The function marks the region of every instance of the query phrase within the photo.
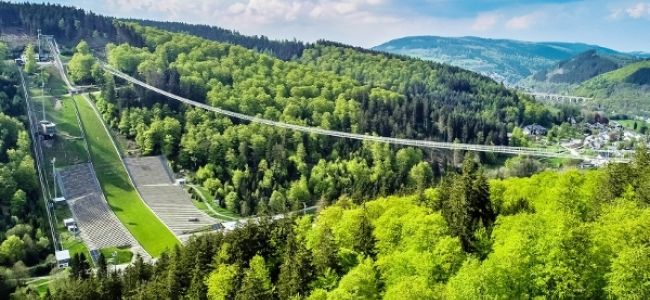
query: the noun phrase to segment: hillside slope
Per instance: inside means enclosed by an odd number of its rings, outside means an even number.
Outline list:
[[[615,70],[620,67],[622,62],[613,58],[599,54],[594,50],[589,50],[574,57],[568,60],[565,60],[548,69],[537,72],[533,77],[534,80],[558,83],[577,84],[592,78],[598,75]]]
[[[210,105],[249,115],[258,115],[268,119],[341,131],[386,136],[500,145],[508,143],[509,126],[530,123],[546,124],[559,119],[541,105],[522,98],[486,77],[455,67],[403,57],[397,57],[333,43],[318,43],[307,48],[300,59],[285,61],[238,46],[208,40],[187,34],[170,32],[133,23],[127,25],[147,46],[140,48],[125,44],[107,46],[107,56],[110,64],[155,86]],[[202,184],[224,202],[226,208],[244,216],[266,212],[277,213],[322,201],[331,202],[347,194],[354,200],[393,193],[408,187],[404,183],[415,161],[423,161],[424,152],[414,149],[404,150],[399,156],[387,146],[315,135],[307,136],[268,126],[244,123],[200,110],[188,109],[166,99],[126,87],[116,97],[114,92],[105,92],[97,104],[108,124],[113,124],[113,129],[134,141],[146,155],[164,154],[181,169],[197,172],[196,184]],[[451,153],[431,154],[426,163],[419,165],[426,179],[441,172],[440,166],[448,165]],[[129,98],[128,93],[143,95],[138,98]]]
[[[268,52],[281,59],[288,60],[296,56],[300,56],[305,47],[304,43],[294,40],[271,40],[265,36],[251,36],[243,35],[235,31],[225,29],[220,27],[200,24],[190,24],[178,22],[169,22],[150,20],[128,20],[140,23],[145,26],[149,26],[173,32],[182,32],[194,35],[215,41],[229,43],[242,46],[249,49],[254,49],[263,52]]]
[[[127,27],[119,26],[124,22],[116,22],[115,18],[96,14],[77,8],[52,4],[16,3],[5,2],[0,0],[0,35],[7,34],[36,35],[37,29],[41,29],[43,33],[52,35],[56,38],[59,45],[70,48],[83,39],[95,48],[102,48],[107,42],[128,43],[135,46],[142,46],[144,41]],[[285,40],[279,41],[271,40],[264,36],[250,36],[239,34],[238,32],[214,26],[176,22],[131,19],[130,21],[174,32],[184,32],[212,40],[242,46],[246,48],[274,55],[280,59],[287,60],[300,55],[305,46],[302,42]]]
[[[329,42],[322,42],[308,46],[301,57],[285,61],[271,55],[266,51],[257,51],[229,42],[218,42],[185,33],[172,32],[131,22],[114,21],[105,32],[54,32],[55,38],[84,39],[94,36],[105,36],[110,43],[105,47],[107,60],[111,65],[152,85],[190,99],[240,113],[289,123],[349,132],[415,139],[501,145],[508,145],[508,134],[514,126],[532,123],[550,125],[559,121],[562,113],[526,99],[484,76],[459,68],[411,58],[380,53]],[[95,102],[110,128],[133,142],[143,155],[165,155],[177,168],[200,174],[194,183],[205,186],[229,210],[243,216],[299,209],[302,203],[312,205],[319,201],[331,202],[346,194],[356,201],[370,197],[391,194],[412,186],[405,183],[415,162],[423,162],[417,170],[427,182],[451,164],[454,152],[427,153],[414,149],[406,150],[399,156],[387,146],[322,136],[308,136],[272,127],[246,123],[188,107],[123,83],[90,68],[79,68],[69,65],[70,71],[89,83],[102,84],[102,94]],[[9,12],[21,15],[12,24],[27,29],[36,27],[59,6],[37,5],[24,6],[0,2],[0,17]],[[96,28],[111,18],[93,15],[85,20],[87,28]],[[85,47],[75,47],[77,51],[71,60],[92,56],[79,52]]]
[[[440,187],[407,196],[381,198],[358,205],[343,201],[324,209],[317,215],[271,221],[265,218],[224,234],[204,234],[151,267],[157,273],[135,284],[116,285],[118,292],[127,295],[139,293],[144,299],[180,297],[195,299],[207,298],[230,299],[240,295],[242,299],[258,299],[255,295],[269,295],[265,299],[526,299],[647,299],[650,294],[645,284],[650,276],[650,233],[647,229],[650,219],[647,196],[650,181],[636,179],[649,177],[650,165],[640,160],[633,164],[611,165],[602,170],[590,171],[545,172],[531,177],[487,181],[483,176],[470,172],[455,175],[442,183]],[[81,281],[78,288],[59,288],[52,299],[79,299],[88,293],[108,294],[110,290],[98,288],[101,279],[92,278]],[[124,282],[137,276],[138,269],[132,266],[123,272]],[[169,278],[180,278],[175,286],[169,284]],[[494,210],[479,210],[489,204]],[[71,278],[68,284],[80,282]]]
[[[574,92],[578,95],[593,97],[597,98],[606,107],[616,110],[621,110],[627,112],[648,112],[650,109],[650,60],[646,60],[630,64],[616,70],[602,74],[579,85]]]
[[[490,39],[474,37],[449,37],[427,36],[417,36],[396,39],[372,48],[375,50],[411,56],[443,63],[447,63],[490,76],[499,81],[504,81],[508,83],[514,83],[539,71],[547,68],[560,61],[569,59],[588,50],[595,50],[600,54],[630,56],[608,48],[580,43],[538,42],[530,42],[500,39]]]

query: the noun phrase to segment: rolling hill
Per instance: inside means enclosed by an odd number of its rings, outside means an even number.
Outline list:
[[[594,97],[607,107],[625,111],[648,112],[650,105],[650,59],[638,62],[629,64],[613,71],[602,74],[582,83],[574,90],[575,94],[585,96]]]
[[[306,45],[302,42],[295,40],[271,40],[265,36],[251,36],[243,35],[238,32],[215,26],[199,24],[190,24],[179,22],[171,22],[151,20],[128,19],[128,21],[140,23],[145,26],[150,26],[173,32],[187,33],[207,39],[220,42],[235,44],[250,49],[254,49],[260,52],[265,52],[270,53],[283,60],[288,60],[301,55]]]
[[[598,75],[618,69],[622,65],[622,61],[609,56],[600,55],[594,50],[589,50],[574,57],[568,60],[563,61],[548,69],[537,72],[533,77],[534,80],[556,83],[560,83],[577,84],[590,79]]]
[[[47,76],[37,68],[56,68],[36,61],[32,46],[25,47],[27,82],[11,63],[0,63],[0,207],[0,299],[431,299],[509,299],[532,298],[606,299],[650,298],[646,282],[650,275],[650,160],[642,148],[630,164],[614,163],[593,171],[567,167],[569,160],[553,160],[563,171],[546,170],[533,175],[539,166],[521,162],[521,157],[506,160],[501,173],[502,157],[491,153],[475,154],[473,150],[423,149],[380,142],[378,136],[417,139],[410,145],[421,146],[433,141],[510,146],[523,145],[515,129],[533,123],[564,131],[567,118],[575,115],[582,124],[587,113],[568,106],[551,107],[505,87],[489,78],[458,67],[324,41],[306,45],[244,36],[214,27],[160,22],[161,28],[47,4],[14,4],[0,1],[0,21],[26,32],[48,26],[72,53],[66,69],[77,84],[94,84],[99,91],[55,97],[36,85]],[[52,263],[52,250],[71,248],[42,234],[48,227],[39,200],[48,211],[50,198],[43,185],[40,199],[31,149],[41,165],[46,142],[32,134],[34,149],[23,122],[37,112],[31,104],[23,109],[15,75],[20,76],[27,104],[42,101],[41,111],[72,120],[59,123],[60,132],[77,124],[79,138],[51,138],[50,145],[77,140],[88,155],[95,173],[72,175],[93,183],[95,174],[112,210],[130,231],[148,240],[159,253],[165,240],[152,215],[161,211],[137,201],[144,186],[162,197],[163,186],[183,192],[173,183],[174,171],[158,170],[165,179],[141,181],[154,166],[144,161],[169,162],[199,195],[191,203],[188,195],[168,195],[183,201],[165,202],[159,219],[189,224],[200,220],[185,213],[193,206],[244,218],[236,222],[215,223],[181,232],[195,235],[149,261],[114,247],[102,248],[94,264],[81,253],[72,256],[68,270]],[[650,64],[635,64],[592,78],[637,86],[648,86]],[[86,39],[105,43],[105,69],[92,53]],[[378,138],[350,139],[342,132],[373,135]],[[138,163],[121,155],[151,156]],[[72,146],[60,154],[65,159],[76,150]],[[133,262],[118,271],[117,261]],[[559,150],[553,141],[545,154]],[[139,87],[155,86],[157,95]],[[0,45],[0,62],[4,61],[5,46]],[[79,203],[65,192],[68,204]],[[304,126],[322,129],[293,131]],[[63,79],[67,71],[58,63]],[[104,229],[102,237],[115,234]],[[54,210],[66,210],[61,202]],[[87,206],[90,216],[97,210]]]
[[[615,57],[628,58],[634,58],[634,55],[619,52],[615,50],[603,47],[581,43],[543,42],[529,42],[513,40],[472,37],[413,36],[396,39],[372,48],[374,50],[416,57],[428,60],[450,64],[489,76],[496,80],[512,84],[562,61],[570,59],[581,53],[592,50],[599,54]]]

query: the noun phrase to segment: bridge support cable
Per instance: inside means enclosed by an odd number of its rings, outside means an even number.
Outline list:
[[[48,46],[52,55],[54,59],[54,63],[59,72],[62,79],[65,83],[69,91],[74,91],[75,89],[74,87],[69,80],[66,73],[65,74],[65,69],[63,64],[60,58],[60,53],[58,47],[58,46],[54,40],[54,39],[50,38],[49,40],[48,38]]]
[[[396,138],[353,133],[330,130],[314,127],[292,124],[260,118],[261,117],[251,116],[215,107],[179,96],[150,85],[124,73],[105,63],[101,64],[105,71],[117,77],[167,97],[189,105],[241,120],[307,133],[359,140],[387,143],[391,144],[424,148],[471,151],[499,153],[506,154],[554,158],[564,158],[582,160],[586,160],[591,158],[581,155],[577,155],[570,153],[541,148],[486,145],[442,142]]]

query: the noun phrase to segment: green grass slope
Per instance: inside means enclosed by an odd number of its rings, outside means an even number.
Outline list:
[[[650,68],[650,60],[645,60],[636,63],[630,64],[626,66],[599,76],[599,80],[612,82],[619,83],[627,83],[646,84],[650,84],[650,77],[646,81],[640,82],[629,82],[630,79],[641,72],[647,72]]]
[[[145,204],[129,180],[127,172],[121,162],[121,158],[111,143],[111,137],[102,124],[98,116],[91,105],[81,96],[75,96],[74,99],[77,104],[89,145],[91,158],[102,189],[110,206],[120,220],[148,253],[153,256],[158,256],[166,249],[171,249],[179,242],[169,229],[163,224]]]
[[[579,85],[575,90],[575,94],[583,96],[594,97],[601,104],[605,107],[620,112],[637,112],[648,113],[650,110],[650,60],[646,60],[627,65],[614,71],[602,74]]]

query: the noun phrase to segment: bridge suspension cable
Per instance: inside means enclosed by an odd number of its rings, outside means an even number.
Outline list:
[[[72,84],[69,80],[65,71],[64,65],[63,64],[60,58],[60,54],[58,46],[53,38],[49,38],[48,41],[48,45],[51,53],[54,59],[54,63],[56,67],[59,71],[61,77],[65,83],[67,87],[71,92],[75,90],[74,86]]]
[[[544,157],[566,158],[582,160],[591,159],[586,156],[548,149],[540,148],[487,145],[441,142],[377,136],[337,131],[320,128],[286,123],[243,114],[215,107],[179,96],[150,85],[124,73],[105,63],[102,64],[103,69],[115,76],[159,94],[192,106],[196,107],[234,118],[246,121],[293,130],[306,133],[330,136],[335,137],[369,141],[425,148],[487,152]]]

